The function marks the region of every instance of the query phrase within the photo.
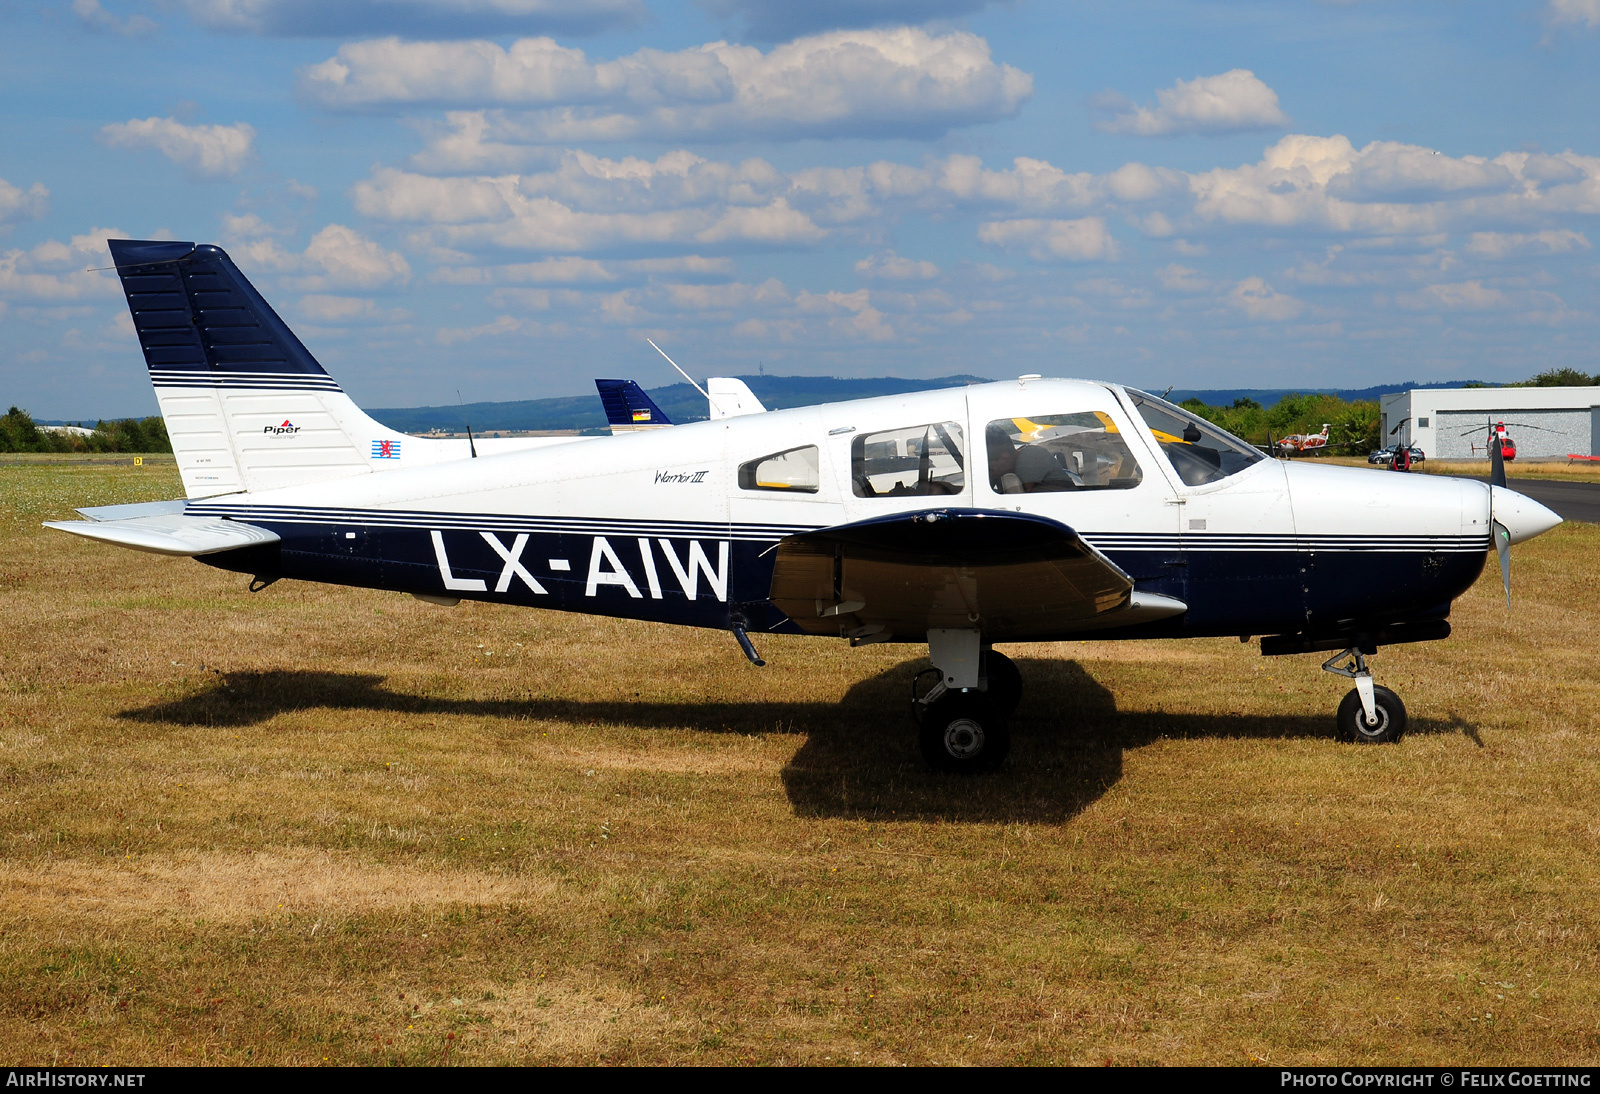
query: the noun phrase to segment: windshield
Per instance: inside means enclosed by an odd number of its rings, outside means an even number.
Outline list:
[[[1181,480],[1188,486],[1199,486],[1226,478],[1265,458],[1257,449],[1186,410],[1151,395],[1127,388],[1128,395]]]

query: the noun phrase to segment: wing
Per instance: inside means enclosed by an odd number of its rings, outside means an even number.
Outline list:
[[[1182,613],[1187,606],[1176,599],[1134,591],[1132,578],[1062,523],[1034,515],[970,509],[942,509],[890,516],[787,537],[778,544],[770,601],[807,633],[841,635],[863,640],[922,640],[930,628],[978,629],[990,641],[1038,638],[1139,623]]]
[[[166,514],[104,520],[43,522],[46,527],[137,550],[175,556],[191,556],[204,555],[279,542],[281,538],[271,530],[226,519]]]

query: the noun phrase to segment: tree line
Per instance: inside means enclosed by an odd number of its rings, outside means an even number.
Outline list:
[[[41,429],[27,412],[13,405],[0,419],[0,453],[170,453],[172,449],[163,419],[159,417],[99,421],[89,435],[84,435]]]
[[[1347,401],[1332,394],[1289,394],[1268,408],[1250,398],[1236,399],[1229,407],[1209,406],[1197,398],[1184,401],[1182,407],[1243,439],[1262,446],[1288,435],[1319,432],[1323,423],[1330,424],[1329,449],[1346,454],[1362,454],[1382,446],[1379,407],[1375,400]]]
[[[1330,425],[1329,452],[1359,455],[1392,443],[1394,439],[1381,437],[1379,402],[1372,400],[1347,401],[1331,394],[1289,394],[1268,408],[1249,398],[1236,399],[1230,406],[1211,406],[1194,397],[1180,404],[1185,408],[1245,440],[1264,446],[1286,435],[1318,432],[1324,422]],[[1470,387],[1525,387],[1600,386],[1600,374],[1591,375],[1570,367],[1544,371],[1523,382],[1498,385],[1477,383],[1464,385]]]

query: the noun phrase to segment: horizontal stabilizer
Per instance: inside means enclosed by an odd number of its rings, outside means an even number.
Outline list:
[[[198,556],[279,542],[280,537],[270,530],[226,519],[177,515],[150,515],[117,520],[63,521],[43,522],[46,527],[141,551],[174,556]]]
[[[596,379],[595,381],[607,418],[612,434],[658,428],[673,425],[668,417],[650,398],[635,381],[623,379]]]
[[[1142,623],[1183,613],[1187,605],[1173,598],[1136,592],[1128,575],[1063,523],[1034,515],[970,509],[944,509],[889,516],[787,537],[778,544],[770,601],[808,633],[841,635],[864,640],[921,640],[929,629],[978,629],[988,641],[1033,639]]]

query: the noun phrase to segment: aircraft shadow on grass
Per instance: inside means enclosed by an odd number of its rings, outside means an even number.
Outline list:
[[[1325,714],[1292,716],[1118,712],[1113,695],[1074,661],[1019,660],[1027,690],[1013,720],[1011,756],[999,772],[981,776],[943,775],[925,769],[908,712],[910,680],[927,660],[911,659],[851,687],[840,703],[767,701],[678,703],[626,697],[582,701],[553,698],[448,699],[388,690],[379,674],[272,671],[220,675],[215,685],[188,697],[122,712],[121,718],[138,723],[236,728],[264,723],[279,714],[311,709],[478,716],[520,723],[535,719],[736,733],[791,733],[805,737],[802,745],[780,774],[795,811],[800,815],[889,819],[935,819],[957,822],[1061,822],[1084,810],[1121,779],[1124,753],[1162,739],[1274,739],[1333,738],[1332,718]],[[1412,718],[1408,734],[1462,733],[1476,741],[1476,730],[1459,719]]]

